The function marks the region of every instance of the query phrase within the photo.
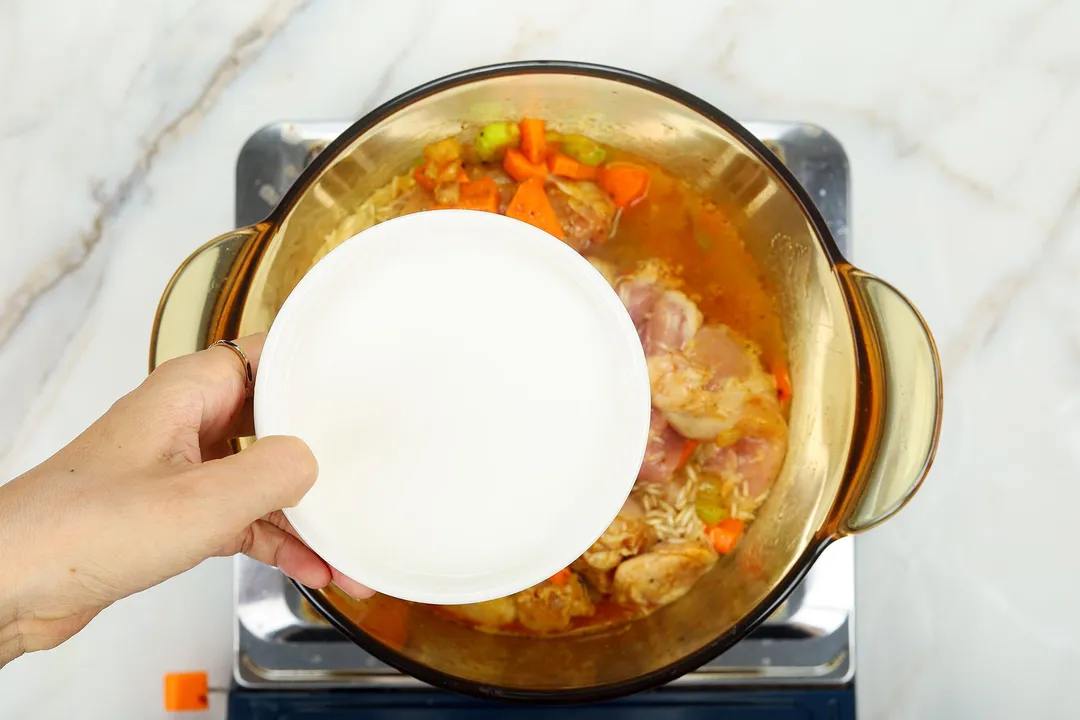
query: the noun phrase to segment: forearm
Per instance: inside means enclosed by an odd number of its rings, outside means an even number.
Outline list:
[[[91,532],[77,526],[64,531],[72,522],[56,523],[56,508],[74,506],[76,501],[58,490],[54,472],[50,468],[50,460],[0,487],[0,667],[26,653],[54,647],[83,627],[106,602],[71,603],[72,599],[87,590],[84,578],[76,570],[81,563],[71,550],[80,544],[74,541],[91,537]],[[58,475],[77,475],[74,471]]]

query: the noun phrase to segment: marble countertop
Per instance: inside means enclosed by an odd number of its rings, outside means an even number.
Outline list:
[[[172,271],[197,245],[232,226],[234,165],[240,144],[259,126],[280,119],[349,119],[415,84],[466,67],[515,59],[576,59],[622,66],[667,80],[707,99],[739,118],[803,120],[823,125],[843,142],[852,163],[854,262],[902,287],[923,310],[940,343],[948,398],[941,450],[930,478],[905,512],[857,541],[858,699],[861,718],[1053,718],[1076,714],[1067,704],[1080,673],[1080,563],[1073,547],[1080,486],[1080,307],[1075,289],[1080,272],[1080,1],[916,0],[898,5],[850,0],[701,2],[393,2],[148,0],[140,3],[14,2],[0,4],[0,221],[5,229],[0,288],[0,482],[32,466],[68,441],[145,375],[149,328],[157,300]],[[217,687],[228,682],[231,644],[231,565],[220,559],[111,608],[61,649],[22,658],[0,672],[0,718],[159,718],[162,675],[169,670],[206,669]],[[214,695],[211,717],[223,716],[222,695]]]

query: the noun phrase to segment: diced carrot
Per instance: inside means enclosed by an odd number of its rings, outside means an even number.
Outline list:
[[[520,122],[521,138],[521,150],[531,163],[542,163],[547,151],[547,145],[545,121],[541,119],[531,118],[525,118]]]
[[[469,179],[463,168],[460,168],[457,173],[456,180],[460,183],[468,183]]]
[[[543,163],[536,163],[529,160],[522,151],[510,148],[505,151],[503,166],[506,172],[515,180],[520,182],[532,178],[544,179],[547,175],[547,169]]]
[[[706,533],[712,542],[714,548],[721,554],[728,554],[733,550],[744,531],[744,522],[735,518],[728,517],[711,527],[707,528]]]
[[[437,177],[438,173],[436,168],[428,161],[426,161],[414,170],[413,175],[417,183],[426,189],[433,191],[437,183]]]
[[[699,441],[692,439],[686,440],[686,442],[680,454],[676,469],[681,468],[686,465],[695,449],[699,445]]]
[[[598,177],[599,184],[610,196],[617,207],[624,208],[633,204],[645,196],[648,190],[650,174],[645,168],[629,163],[614,163],[600,169]]]
[[[506,211],[506,216],[531,224],[551,234],[562,241],[565,237],[564,231],[544,189],[544,181],[538,178],[531,178],[520,184],[509,204]]]
[[[562,586],[571,580],[571,572],[568,568],[564,568],[549,578],[550,582],[558,586]]]
[[[492,178],[484,177],[474,181],[461,183],[459,201],[455,207],[462,209],[480,210],[494,213],[498,213],[499,199],[499,193],[498,186]]]
[[[771,369],[771,373],[775,380],[777,391],[777,395],[781,402],[787,402],[792,396],[792,388],[790,375],[786,367],[782,363],[776,362]]]
[[[580,162],[560,152],[550,153],[547,159],[548,169],[552,174],[577,180],[592,180],[598,176],[598,169]]]

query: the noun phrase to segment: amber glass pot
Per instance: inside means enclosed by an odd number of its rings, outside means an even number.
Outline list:
[[[545,117],[558,131],[582,133],[658,163],[724,208],[740,230],[775,296],[788,343],[793,389],[789,450],[781,474],[743,541],[684,597],[644,619],[598,634],[546,639],[489,635],[450,623],[426,609],[383,597],[356,603],[333,591],[303,591],[314,606],[351,639],[386,663],[434,685],[485,697],[545,702],[572,702],[607,698],[657,686],[699,666],[737,642],[779,605],[831,540],[868,529],[894,515],[915,494],[933,459],[941,420],[941,375],[934,342],[920,314],[896,288],[847,264],[810,198],[780,161],[748,131],[719,110],[678,88],[623,70],[572,63],[531,62],[482,68],[441,79],[399,96],[355,123],[310,164],[266,221],[217,237],[195,252],[178,270],[162,297],[151,340],[151,366],[222,339],[267,329],[284,300],[330,238],[348,238],[365,224],[357,212],[368,195],[411,167],[425,145],[480,123],[526,116]]]

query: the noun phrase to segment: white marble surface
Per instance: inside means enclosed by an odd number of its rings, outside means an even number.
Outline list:
[[[700,2],[397,2],[148,0],[139,3],[12,0],[0,5],[0,318],[0,481],[32,466],[67,441],[143,377],[153,308],[172,270],[196,245],[231,226],[235,153],[252,130],[272,120],[353,118],[400,91],[447,72],[495,61],[548,57],[621,65],[671,81],[742,117],[818,122],[840,138],[852,159],[855,262],[899,285],[923,309],[942,346],[948,408],[939,460],[919,496],[898,518],[858,541],[858,700],[863,718],[1051,718],[1076,716],[1071,691],[1080,675],[1080,570],[1074,531],[1080,500],[1080,304],[1075,289],[1080,272],[1080,1],[916,0],[900,4],[855,0]],[[220,687],[227,683],[231,643],[230,564],[217,560],[105,611],[83,634],[56,651],[25,657],[0,672],[0,718],[158,718],[163,672],[202,667]],[[216,694],[211,717],[222,717],[222,697]]]

